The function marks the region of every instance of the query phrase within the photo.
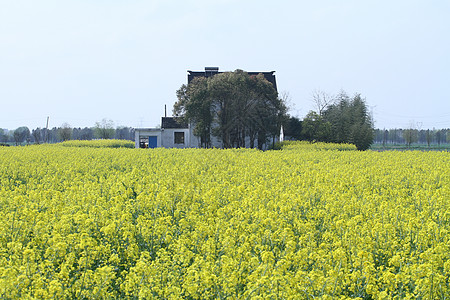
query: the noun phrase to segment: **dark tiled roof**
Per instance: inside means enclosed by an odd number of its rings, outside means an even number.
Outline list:
[[[162,117],[161,127],[164,128],[168,129],[181,128],[188,128],[188,127],[187,123],[183,122],[182,122],[180,118],[172,117]]]
[[[217,74],[224,73],[218,71],[218,68],[208,67],[204,69],[206,70],[204,71],[189,71],[188,69],[188,85],[194,78],[199,77],[209,77],[213,76]],[[272,71],[268,72],[246,72],[251,76],[262,74],[265,78],[265,79],[272,83],[276,91],[277,91],[277,87],[276,83],[275,74],[274,76],[275,71]]]

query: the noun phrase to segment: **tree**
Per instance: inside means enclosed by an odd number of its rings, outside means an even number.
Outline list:
[[[300,140],[303,138],[302,131],[302,122],[299,118],[290,116],[286,122],[285,123],[283,128],[285,137],[295,140]]]
[[[6,142],[7,138],[7,135],[5,133],[4,129],[0,128],[0,142]],[[6,136],[6,140],[5,139]]]
[[[443,133],[443,130],[437,130],[436,133],[436,140],[438,145],[442,144],[441,143],[442,138],[445,138],[445,135],[441,134]],[[445,139],[444,140],[445,142]]]
[[[74,128],[73,131],[73,139],[82,140],[92,140],[94,137],[94,133],[92,128],[86,127],[84,128]]]
[[[323,114],[324,121],[330,122],[332,130],[329,140],[336,143],[348,143],[350,139],[350,129],[352,122],[351,99],[342,89],[335,99],[335,103],[327,106],[326,110],[324,110]]]
[[[418,139],[418,131],[416,128],[416,124],[412,121],[407,129],[404,129],[402,132],[403,137],[409,148],[413,142],[414,144]]]
[[[349,142],[354,144],[360,150],[367,150],[373,142],[374,138],[374,126],[372,118],[369,112],[366,104],[365,99],[361,98],[361,94],[356,94],[352,100],[350,108],[351,110],[351,125]]]
[[[30,137],[30,131],[27,126],[26,128],[24,125],[24,127],[20,127],[15,130],[14,129],[13,136],[16,146],[22,143]]]
[[[408,128],[402,131],[403,137],[405,141],[409,148],[411,145],[411,144],[416,142],[417,140],[417,133],[416,129],[412,128]]]
[[[383,132],[383,146],[386,146],[387,140],[388,140],[389,132],[388,130],[384,129]]]
[[[94,134],[97,138],[102,139],[109,139],[113,138],[115,133],[114,126],[114,122],[111,120],[104,119],[100,122],[96,122],[95,125],[94,130]]]
[[[262,74],[251,76],[240,69],[233,72],[224,72],[208,78],[196,78],[187,85],[183,85],[177,92],[178,101],[174,104],[174,115],[182,118],[186,121],[194,125],[194,134],[200,138],[203,147],[211,147],[211,137],[214,136],[221,140],[223,148],[238,147],[245,147],[247,138],[252,148],[256,145],[260,148],[272,138],[278,135],[286,114],[286,107],[283,101],[279,99],[276,91],[272,84],[264,78]]]
[[[68,123],[64,123],[58,130],[58,137],[63,141],[70,140],[72,136],[72,130],[71,126]]]
[[[326,108],[332,104],[335,100],[335,98],[334,98],[328,94],[320,90],[314,90],[312,94],[312,99],[316,109],[317,109],[316,112],[321,116]]]
[[[129,140],[133,140],[134,138],[134,129],[130,127],[120,126],[116,128],[115,133],[115,137],[116,139]]]
[[[433,132],[428,129],[426,132],[426,141],[429,148],[432,141],[432,134]]]
[[[355,94],[354,98],[350,98],[345,91],[341,91],[332,101],[325,93],[316,91],[313,95],[313,100],[316,104],[317,112],[312,111],[304,118],[302,131],[306,139],[339,143],[354,143],[358,150],[367,150],[373,142],[374,138],[374,125],[365,101],[360,94]]]
[[[324,120],[331,123],[331,136],[330,141],[338,143],[351,143],[355,145],[358,150],[367,150],[373,142],[374,138],[374,126],[372,118],[368,110],[365,100],[357,93],[352,99],[342,90],[338,95],[334,104],[328,106],[324,112],[323,111]]]
[[[42,131],[39,127],[37,128],[32,130],[32,135],[34,139],[34,143],[39,144],[40,144],[42,136],[41,131]]]
[[[195,124],[194,131],[194,135],[200,137],[201,146],[207,148],[211,147],[211,137],[213,117],[213,111],[212,99],[209,94],[207,78],[197,77],[188,85],[183,84],[179,90],[177,90],[177,95],[178,101],[175,103],[173,111],[175,116],[180,117],[184,122],[189,123],[189,122]]]
[[[47,131],[46,139],[48,143],[55,143],[60,141],[58,137],[58,129],[57,127],[53,127],[53,128]]]
[[[317,141],[328,142],[330,141],[332,124],[329,122],[324,120],[322,116],[317,113],[311,110],[305,117],[302,124],[302,134],[305,139],[311,141]]]

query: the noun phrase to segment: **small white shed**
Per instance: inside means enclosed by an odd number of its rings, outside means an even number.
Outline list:
[[[162,117],[161,128],[135,128],[135,148],[154,148],[158,147],[173,148],[179,148],[198,147],[198,138],[193,135],[190,126],[173,117]]]

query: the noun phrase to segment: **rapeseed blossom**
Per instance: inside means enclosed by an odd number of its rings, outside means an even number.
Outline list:
[[[202,299],[207,298],[254,299],[367,298],[430,299],[450,297],[449,279],[450,273],[450,156],[448,152],[360,152],[350,145],[291,143],[279,151],[260,151],[252,149],[143,149],[75,147],[48,145],[0,148],[0,297],[9,299],[130,298]]]

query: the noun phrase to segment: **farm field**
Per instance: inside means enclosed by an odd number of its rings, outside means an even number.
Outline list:
[[[75,145],[46,145],[23,147],[0,147],[0,298],[11,299],[109,299],[113,298],[138,299],[314,299],[356,298],[363,299],[441,299],[450,297],[450,153],[411,151],[358,152],[352,145],[289,143],[282,150],[265,152],[249,149],[143,149],[80,147]]]
[[[414,150],[427,151],[450,151],[450,144],[445,143],[447,144],[432,144],[429,146],[425,144],[413,144],[409,146],[404,144],[373,144],[370,149],[376,151],[385,151],[389,150],[408,151]]]

